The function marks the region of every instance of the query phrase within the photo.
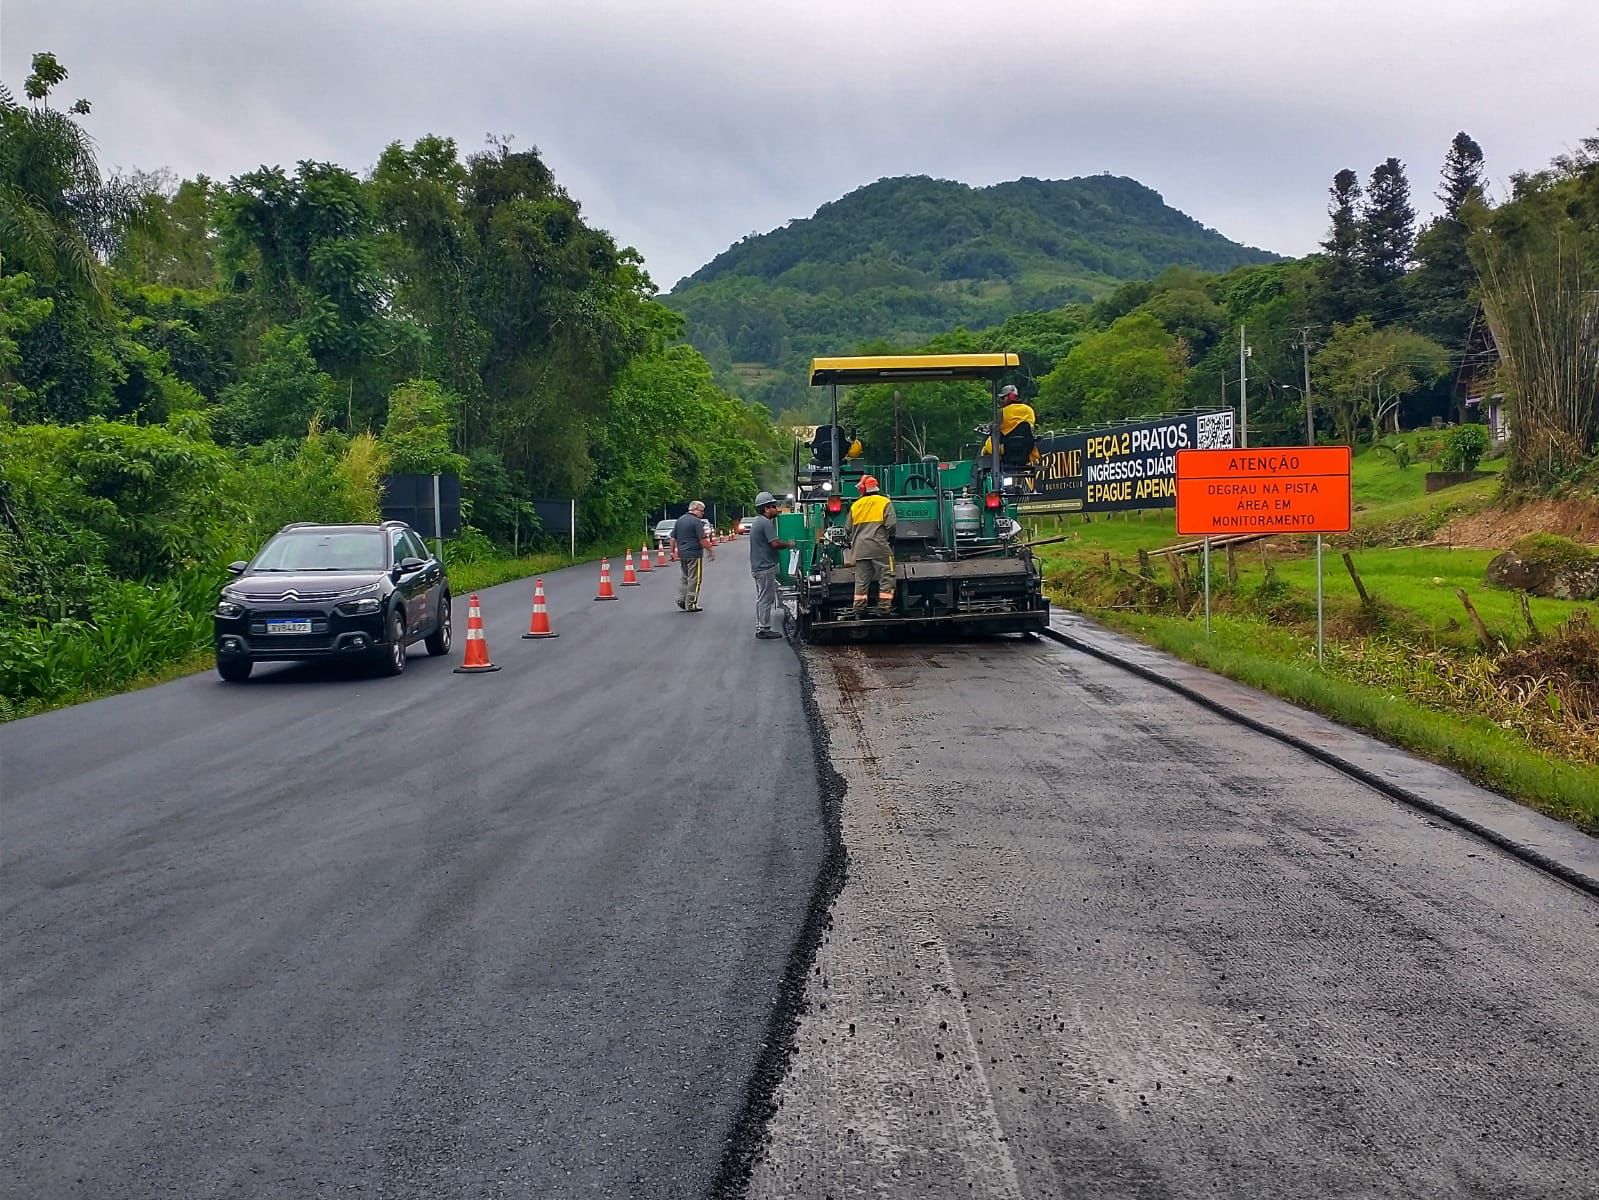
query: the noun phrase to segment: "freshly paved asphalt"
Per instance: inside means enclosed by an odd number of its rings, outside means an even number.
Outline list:
[[[525,642],[532,581],[482,593],[494,674],[457,676],[467,613],[457,597],[455,651],[442,661],[415,647],[403,678],[374,679],[296,666],[263,668],[243,687],[205,675],[0,728],[3,1079],[0,1193],[9,1197],[700,1196],[717,1172],[827,848],[795,654],[785,642],[755,642],[746,545],[734,543],[708,571],[705,614],[683,615],[672,605],[673,574],[652,574],[614,603],[594,603],[596,571],[578,567],[545,579],[557,640]]]
[[[1599,1194],[1599,903],[1464,832],[1394,802],[1309,757],[1098,659],[1048,642],[1002,641],[941,646],[839,646],[808,652],[817,705],[829,715],[830,762],[846,783],[840,819],[850,867],[808,982],[808,1004],[749,1191],[753,1197],[1129,1197],[1464,1197],[1578,1200]]]

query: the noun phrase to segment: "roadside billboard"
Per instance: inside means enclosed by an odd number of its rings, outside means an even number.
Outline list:
[[[380,509],[382,520],[403,520],[425,539],[459,537],[461,526],[461,481],[457,475],[396,474],[383,476]]]
[[[1040,465],[1029,483],[1028,494],[1017,507],[1024,514],[1071,512],[1107,512],[1176,506],[1176,453],[1191,449],[1230,449],[1234,443],[1234,421],[1231,409],[1155,418],[1093,430],[1046,436],[1039,439]]]

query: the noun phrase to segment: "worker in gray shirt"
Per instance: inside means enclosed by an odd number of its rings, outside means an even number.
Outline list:
[[[794,547],[795,541],[778,539],[775,519],[780,504],[769,492],[763,491],[755,499],[757,514],[750,529],[750,552],[751,568],[756,590],[756,639],[777,640],[784,636],[770,627],[777,596],[778,550]]]
[[[699,595],[703,578],[703,561],[707,554],[714,562],[715,552],[704,516],[705,506],[702,501],[694,500],[688,506],[688,511],[678,518],[670,538],[672,549],[679,559],[681,573],[676,603],[678,608],[688,612],[700,612]]]

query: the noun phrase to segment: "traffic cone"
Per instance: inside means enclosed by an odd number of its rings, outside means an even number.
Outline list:
[[[491,663],[485,639],[478,595],[473,593],[469,599],[469,607],[465,651],[462,665],[454,669],[454,673],[472,673],[497,671],[501,668]]]
[[[639,582],[634,567],[630,548],[626,554],[623,576],[621,582],[621,586],[638,586]]]
[[[656,553],[656,560],[655,564],[657,568],[664,568],[668,566],[667,552],[665,546],[658,546]]]
[[[641,547],[641,551],[638,568],[640,573],[648,572],[652,569],[652,565],[649,552],[647,545]]]
[[[551,630],[547,609],[542,579],[536,579],[530,627],[530,631],[522,636],[524,640],[554,638],[560,636]]]
[[[613,590],[610,575],[610,570],[608,558],[602,558],[599,591],[595,598],[596,601],[617,600],[618,596]]]

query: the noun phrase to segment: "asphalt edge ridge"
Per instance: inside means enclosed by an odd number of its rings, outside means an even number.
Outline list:
[[[818,798],[827,849],[807,906],[804,921],[792,946],[757,1059],[746,1086],[745,1097],[731,1127],[721,1161],[706,1194],[709,1200],[738,1200],[746,1195],[758,1154],[765,1143],[768,1124],[777,1111],[775,1096],[787,1074],[789,1063],[797,1047],[796,1034],[801,1019],[808,1007],[806,996],[811,969],[824,936],[832,924],[831,909],[847,878],[848,856],[842,833],[842,806],[847,784],[831,762],[829,735],[818,704],[810,667],[785,608],[785,626],[789,628],[789,641],[799,663],[802,704],[811,741],[819,794]]]
[[[1048,628],[1041,632],[1051,639],[1105,661],[1171,691],[1231,721],[1290,746],[1394,800],[1445,821],[1485,841],[1513,857],[1545,873],[1599,901],[1599,880],[1473,819],[1388,780],[1312,742],[1250,716],[1173,679],[1057,629]]]

